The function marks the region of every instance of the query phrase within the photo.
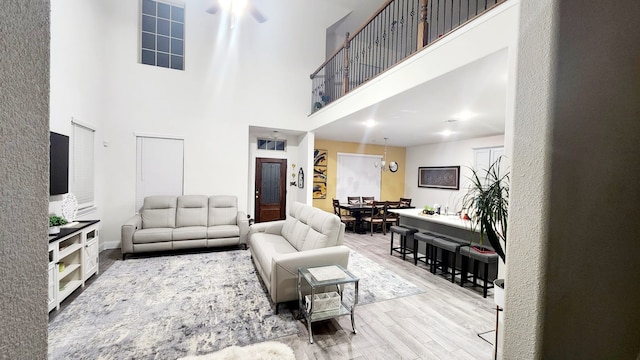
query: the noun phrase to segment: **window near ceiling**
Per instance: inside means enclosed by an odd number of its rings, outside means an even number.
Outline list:
[[[258,138],[257,143],[257,149],[263,150],[284,151],[286,150],[286,140],[268,139],[266,139]]]
[[[183,5],[161,1],[147,0],[142,0],[141,11],[141,53],[140,62],[144,64],[180,70],[184,70],[184,52],[185,10]]]
[[[85,125],[80,124],[76,122],[72,122],[73,131],[72,136],[72,175],[71,190],[77,199],[78,207],[82,215],[83,210],[88,211],[94,207],[94,136],[95,130]]]

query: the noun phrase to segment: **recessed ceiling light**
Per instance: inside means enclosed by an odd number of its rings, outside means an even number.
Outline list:
[[[445,130],[440,133],[441,135],[446,137],[451,135],[452,134],[454,133],[450,130]]]
[[[368,127],[372,127],[375,126],[376,123],[375,122],[373,119],[369,119],[364,122],[364,125]]]

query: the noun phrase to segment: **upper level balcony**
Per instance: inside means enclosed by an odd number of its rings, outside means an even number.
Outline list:
[[[513,117],[518,39],[519,0],[394,0],[386,3],[362,26],[352,35],[348,35],[343,45],[311,75],[312,81],[310,115],[307,124],[317,138],[348,142],[375,144],[389,138],[389,145],[405,147],[477,138],[505,134],[509,118]],[[365,128],[362,124],[375,120],[375,127]],[[454,134],[444,138],[443,133]]]
[[[347,33],[344,44],[316,70],[310,76],[312,82],[311,113],[315,112],[376,77],[418,52],[428,47],[504,2],[506,0],[389,0],[382,6],[358,29],[352,34]]]

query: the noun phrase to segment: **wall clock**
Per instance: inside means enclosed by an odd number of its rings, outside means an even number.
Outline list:
[[[398,171],[398,163],[394,161],[393,161],[389,163],[389,170],[394,173]]]

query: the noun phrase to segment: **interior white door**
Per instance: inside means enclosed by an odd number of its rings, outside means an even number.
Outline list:
[[[184,139],[137,136],[137,161],[136,212],[138,212],[142,206],[145,197],[155,195],[183,195],[184,163]]]

